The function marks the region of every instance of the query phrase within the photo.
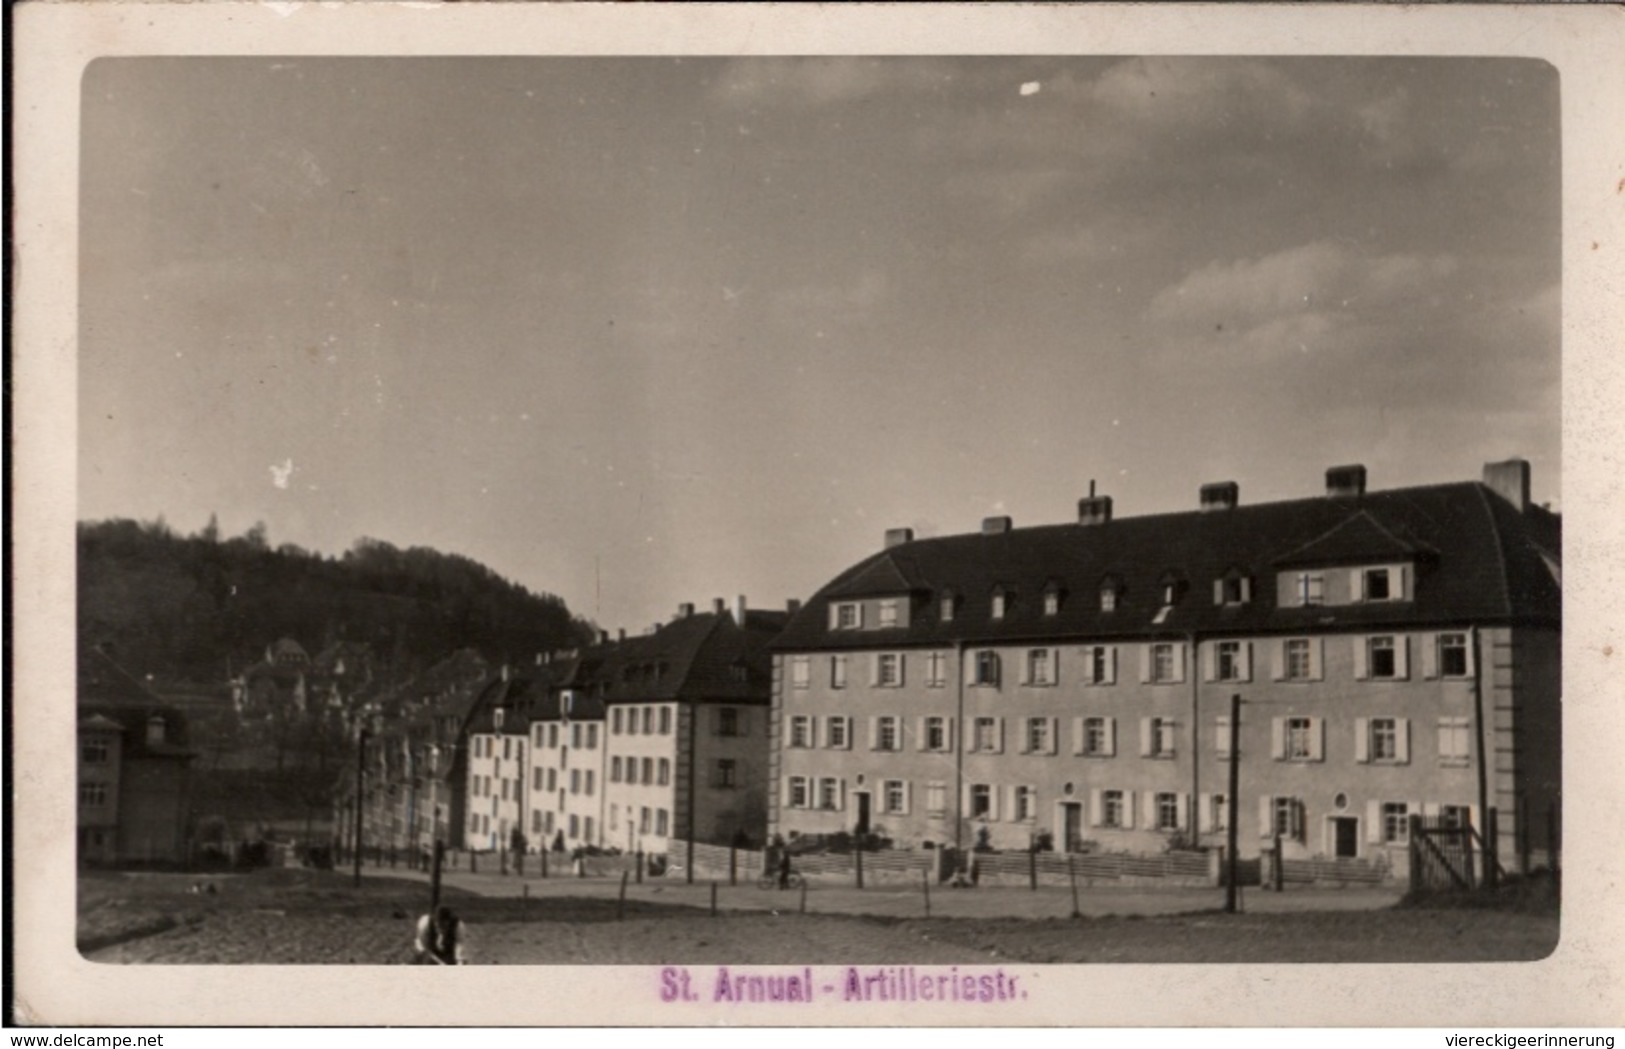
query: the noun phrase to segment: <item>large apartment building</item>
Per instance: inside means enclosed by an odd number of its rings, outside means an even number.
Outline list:
[[[1497,809],[1502,864],[1542,849],[1560,786],[1560,518],[1531,502],[1529,464],[1516,460],[1486,466],[1482,481],[1367,492],[1363,466],[1330,469],[1322,496],[1244,507],[1235,483],[1204,485],[1192,511],[1114,519],[1109,495],[1082,498],[1075,523],[1017,529],[994,517],[973,534],[916,540],[906,528],[887,532],[885,549],[842,572],[805,604],[774,645],[771,831],[789,836],[871,833],[904,848],[939,846],[1159,852],[1173,844],[1222,844],[1231,764],[1237,761],[1240,852],[1255,856],[1279,835],[1285,857],[1355,857],[1402,866],[1411,814],[1484,826],[1484,809]],[[1230,700],[1242,697],[1237,748],[1231,750]]]

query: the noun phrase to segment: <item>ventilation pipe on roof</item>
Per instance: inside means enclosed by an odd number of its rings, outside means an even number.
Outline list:
[[[995,516],[982,519],[981,531],[982,535],[997,535],[1009,533],[1012,526],[1012,518],[1008,516]]]
[[[737,626],[744,627],[746,622],[747,602],[746,595],[736,595],[734,607],[734,619]]]
[[[1203,484],[1200,489],[1200,507],[1203,512],[1235,509],[1239,502],[1239,485],[1232,481]]]
[[[1326,472],[1326,495],[1331,498],[1358,498],[1365,494],[1367,480],[1366,469],[1361,463],[1330,468]]]
[[[1483,484],[1507,501],[1520,512],[1526,510],[1530,504],[1530,490],[1531,476],[1530,463],[1520,458],[1515,458],[1499,462],[1485,463],[1483,470]]]
[[[885,532],[884,547],[887,549],[913,541],[914,537],[914,529],[905,527],[889,529]]]

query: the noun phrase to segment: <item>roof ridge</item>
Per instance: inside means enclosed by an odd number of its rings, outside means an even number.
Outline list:
[[[1506,541],[1493,508],[1489,502],[1491,491],[1485,484],[1474,482],[1473,487],[1489,524],[1490,533],[1494,540],[1498,557],[1497,570],[1494,574],[1499,587],[1502,610],[1509,614],[1512,612],[1513,604],[1509,586],[1510,567],[1507,554]]]

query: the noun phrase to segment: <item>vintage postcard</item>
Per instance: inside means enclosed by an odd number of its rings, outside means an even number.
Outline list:
[[[1621,720],[1610,585],[1618,579],[1618,286],[1624,183],[1618,11],[1554,7],[38,4],[17,11],[11,822],[17,1023],[67,1025],[1618,1026],[1622,1016],[1616,872]]]

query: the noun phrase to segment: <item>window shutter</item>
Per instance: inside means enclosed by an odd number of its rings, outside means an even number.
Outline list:
[[[1152,661],[1152,655],[1153,645],[1143,643],[1140,647],[1140,675],[1139,679],[1142,684],[1149,683],[1151,679]]]
[[[871,653],[869,661],[869,685],[874,688],[880,684],[880,667],[881,655],[878,653]]]
[[[877,751],[880,747],[880,741],[879,718],[876,716],[868,716],[868,725],[869,749]]]
[[[1352,639],[1354,663],[1354,675],[1357,680],[1368,680],[1370,676],[1368,652],[1370,641],[1369,637],[1355,636]]]
[[[1021,821],[1021,812],[1019,804],[1019,792],[1022,788],[1013,785],[1008,788],[1008,802],[1007,819],[1014,822]]]
[[[1372,844],[1381,844],[1383,840],[1383,828],[1381,802],[1377,800],[1369,800],[1366,805],[1367,841]]]
[[[1183,642],[1173,643],[1174,663],[1174,681],[1183,682],[1186,678],[1186,668],[1187,658],[1186,647]]]
[[[1136,791],[1123,791],[1123,829],[1131,829],[1135,828],[1135,813]]]
[[[1252,582],[1251,578],[1247,576],[1243,576],[1240,580],[1241,599],[1243,603],[1250,603],[1252,599]]]
[[[1277,639],[1274,643],[1274,651],[1273,680],[1282,681],[1287,678],[1286,639]]]
[[[1440,676],[1438,664],[1437,635],[1432,633],[1420,634],[1422,649],[1422,674],[1425,679],[1436,679]]]
[[[1274,760],[1283,760],[1285,756],[1285,718],[1277,717],[1271,720],[1271,755]]]
[[[1320,717],[1310,718],[1310,729],[1309,740],[1310,748],[1309,759],[1313,761],[1324,761],[1325,729],[1325,719]]]
[[[927,717],[921,716],[916,718],[916,731],[917,749],[923,751],[928,749],[929,744],[926,725],[927,725]]]
[[[1117,735],[1116,726],[1117,718],[1108,716],[1105,720],[1105,756],[1115,757],[1117,749]]]
[[[1363,587],[1363,569],[1356,568],[1350,571],[1349,592],[1351,602],[1362,602],[1365,598]]]
[[[973,810],[973,797],[972,784],[967,782],[962,785],[961,811],[963,818],[971,818],[971,814]]]
[[[836,603],[832,602],[828,606],[827,610],[828,614],[828,629],[833,630],[837,629],[838,623],[838,609]]]
[[[1311,637],[1309,641],[1309,676],[1311,680],[1321,680],[1323,676],[1323,659],[1324,639],[1320,637]]]
[[[1154,730],[1152,717],[1141,717],[1140,722],[1140,756],[1149,757],[1153,752],[1153,744],[1152,735]]]
[[[1107,676],[1107,684],[1116,684],[1118,670],[1118,647],[1114,645],[1112,646],[1107,646],[1107,658],[1106,662]]]
[[[1406,718],[1396,719],[1396,761],[1401,764],[1408,764],[1410,760],[1410,720]]]
[[[1369,718],[1356,718],[1354,723],[1355,739],[1355,758],[1357,763],[1368,763],[1370,759],[1369,754]]]
[[[1058,737],[1059,733],[1059,717],[1049,717],[1048,748],[1047,753],[1051,755],[1055,755],[1059,753]]]
[[[1391,570],[1394,578],[1394,585],[1391,592],[1394,600],[1407,600],[1406,583],[1407,571],[1405,566],[1401,565]]]
[[[996,718],[995,739],[995,753],[1003,753],[1005,746],[1005,718],[1001,717]]]
[[[1176,795],[1176,827],[1183,831],[1189,827],[1189,812],[1190,794],[1180,793]]]
[[[955,752],[955,734],[956,722],[951,719],[945,719],[944,732],[944,741],[947,752]]]
[[[1198,833],[1208,833],[1215,829],[1213,815],[1212,794],[1204,792],[1197,796],[1198,814]]]
[[[1052,647],[1049,651],[1050,683],[1053,685],[1059,685],[1061,681],[1060,674],[1060,661],[1061,649]]]
[[[1217,681],[1217,642],[1210,642],[1202,652],[1203,680],[1209,682]]]
[[[1221,578],[1216,578],[1213,582],[1213,605],[1221,605],[1224,603],[1224,580]]]
[[[961,671],[962,679],[967,682],[976,682],[977,652],[967,649],[964,653],[964,664]]]
[[[1089,821],[1091,826],[1098,827],[1102,825],[1104,815],[1103,811],[1102,790],[1098,788],[1091,788],[1089,795]]]
[[[1401,634],[1394,637],[1395,675],[1397,679],[1409,679],[1409,636]]]
[[[988,819],[991,823],[1000,820],[1000,796],[1001,792],[996,784],[989,784],[988,799],[989,797],[989,806]]]
[[[1077,756],[1085,755],[1085,718],[1075,716],[1072,720],[1072,729],[1074,741],[1074,747],[1073,754]]]
[[[896,683],[898,687],[902,687],[906,682],[906,671],[907,657],[906,653],[899,652],[897,655],[897,678]]]
[[[1032,650],[1025,650],[1021,652],[1020,660],[1019,683],[1024,686],[1032,685]]]
[[[912,808],[912,781],[904,781],[902,793],[902,810],[901,814],[906,815],[910,813]]]
[[[1435,802],[1423,802],[1421,808],[1421,814],[1425,820],[1434,820],[1438,818],[1440,806]]]
[[[1030,743],[1031,732],[1030,725],[1026,720],[1021,723],[1020,737],[1018,747],[1019,753],[1026,754],[1031,752]]]
[[[839,811],[845,811],[847,806],[847,787],[846,780],[843,778],[838,781],[838,794],[837,807]]]
[[[1157,798],[1155,793],[1151,791],[1146,791],[1142,798],[1143,815],[1144,825],[1147,829],[1153,829],[1157,827]]]
[[[1259,797],[1259,832],[1261,838],[1268,839],[1273,836],[1273,798],[1267,794]]]
[[[1218,756],[1221,760],[1227,760],[1230,756],[1230,745],[1231,725],[1229,716],[1221,716],[1216,719],[1216,734],[1215,749]]]

